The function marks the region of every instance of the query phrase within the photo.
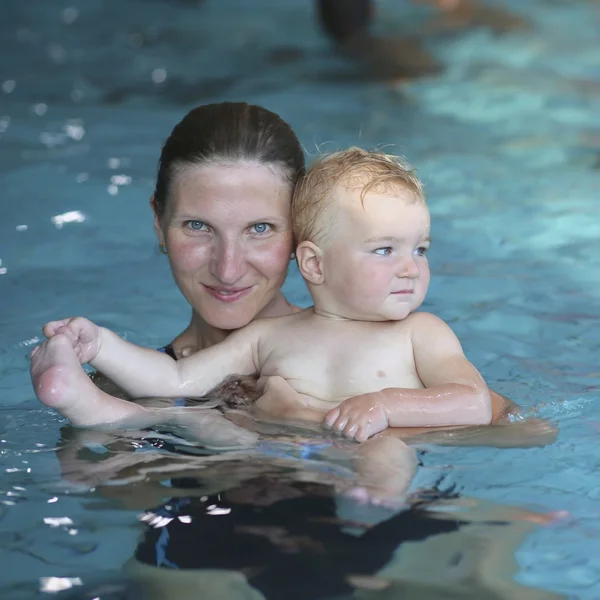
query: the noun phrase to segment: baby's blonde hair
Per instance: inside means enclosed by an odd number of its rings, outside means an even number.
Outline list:
[[[305,174],[297,183],[294,192],[292,204],[292,213],[295,244],[305,241],[321,241],[327,229],[328,222],[325,216],[332,203],[336,189],[342,185],[348,189],[361,189],[361,203],[369,191],[384,193],[392,190],[409,188],[421,201],[424,201],[423,185],[413,170],[402,158],[379,151],[368,151],[355,146],[320,157],[314,161]]]

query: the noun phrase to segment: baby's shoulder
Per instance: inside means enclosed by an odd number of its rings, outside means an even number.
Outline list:
[[[413,312],[403,321],[408,328],[413,332],[422,334],[447,332],[450,329],[447,323],[432,313],[424,312]]]

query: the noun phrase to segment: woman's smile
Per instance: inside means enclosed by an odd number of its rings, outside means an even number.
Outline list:
[[[211,286],[204,285],[203,286],[210,295],[221,302],[232,303],[250,294],[254,286],[246,287],[241,287],[231,288]]]

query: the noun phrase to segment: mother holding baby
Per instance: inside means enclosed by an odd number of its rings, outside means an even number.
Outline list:
[[[295,133],[278,115],[258,106],[241,103],[222,103],[196,107],[175,127],[161,151],[156,187],[150,200],[160,251],[167,256],[175,281],[193,310],[189,325],[163,350],[176,360],[217,344],[255,319],[289,315],[301,310],[288,302],[281,290],[294,249],[291,203],[294,187],[305,170],[304,154]],[[306,555],[299,552],[296,562],[277,549],[277,568],[268,568],[269,561],[260,562],[278,543],[266,544],[264,553],[257,552],[256,535],[250,538],[260,569],[246,574],[253,587],[252,596],[237,573],[239,566],[227,567],[240,539],[237,528],[231,541],[225,537],[222,518],[213,536],[207,527],[216,521],[205,518],[207,498],[202,490],[187,504],[181,503],[187,516],[193,504],[196,529],[180,526],[180,521],[170,518],[170,530],[150,527],[127,570],[155,592],[151,597],[209,597],[210,585],[236,585],[248,597],[259,597],[257,590],[266,590],[281,573],[293,572],[306,586],[311,574],[299,569]],[[415,509],[373,527],[355,545],[360,566],[351,566],[358,573],[374,574],[388,561],[401,541],[431,539],[422,549],[429,562],[436,534],[458,530],[463,525],[454,519],[444,523]],[[252,519],[269,503],[279,501],[274,523],[281,530],[280,514],[285,504],[292,518],[282,521],[286,527],[297,522],[301,510],[299,484],[288,486],[258,479],[227,490],[219,499],[234,505],[230,515],[243,517],[236,527],[256,525]],[[502,445],[537,445],[548,441],[554,433],[542,427],[537,438],[525,428],[511,427],[486,427],[463,436],[455,431],[446,432],[452,443],[483,443]],[[496,556],[512,556],[512,548],[528,529],[508,523],[496,535],[503,550],[479,567],[487,590],[487,571],[497,572]],[[322,531],[309,534],[319,540],[332,540],[342,548],[349,543],[335,518],[335,501],[323,501]],[[256,381],[250,378],[226,380],[220,396],[248,398],[256,396]],[[320,572],[310,580],[322,588],[322,581],[348,584],[345,578],[350,567],[346,552],[343,572],[322,577]],[[500,422],[511,403],[492,391],[492,423]],[[425,428],[390,428],[383,433],[405,437],[429,431]],[[201,417],[214,411],[195,411],[194,427],[209,429],[212,421]],[[468,551],[479,553],[466,528],[461,535]],[[313,496],[307,495],[309,523],[316,522]],[[70,464],[79,462],[59,455],[65,474]],[[144,475],[143,502],[148,502],[149,478]],[[96,384],[108,390],[112,384],[96,374]],[[352,399],[364,403],[375,402],[372,393]],[[191,477],[180,477],[179,487],[189,486]],[[188,596],[173,591],[180,588],[195,591]],[[301,540],[307,537],[306,523],[302,522]],[[131,454],[133,459],[143,460],[147,453]],[[324,527],[329,521],[336,524],[333,533]],[[494,441],[489,433],[494,430],[501,434]],[[257,485],[257,492],[252,499],[252,485]],[[269,494],[280,497],[265,502]],[[149,511],[146,518],[153,519],[157,515]],[[225,559],[216,550],[224,547]],[[72,452],[67,444],[62,454]],[[399,443],[386,437],[385,443]],[[323,569],[329,569],[330,562],[325,561]],[[161,482],[166,473],[159,469]],[[402,569],[411,569],[410,560]],[[247,508],[255,503],[259,510]],[[235,571],[234,577],[223,568]]]
[[[285,316],[301,310],[288,302],[281,290],[294,249],[291,203],[294,187],[305,171],[304,153],[294,132],[279,116],[261,107],[240,103],[220,103],[197,107],[188,113],[174,129],[164,145],[160,156],[156,186],[150,201],[154,216],[154,226],[160,249],[168,258],[175,281],[192,308],[190,324],[163,350],[176,359],[192,354],[221,342],[233,331],[242,328],[257,318]],[[256,396],[255,379],[233,379],[226,381],[220,392],[229,395],[229,406],[233,396]],[[492,391],[492,424],[500,421],[510,407],[509,401]],[[404,437],[426,432],[427,428],[389,428],[386,433]],[[376,404],[378,392],[349,399],[354,403]],[[104,388],[107,382],[96,376],[97,383]],[[201,421],[194,419],[195,427],[202,426]]]
[[[160,159],[156,187],[151,199],[156,233],[160,249],[168,258],[175,281],[192,308],[191,324],[166,347],[168,352],[179,358],[222,341],[234,330],[241,328],[257,318],[283,316],[301,310],[288,302],[281,290],[294,249],[291,219],[291,203],[293,188],[305,169],[304,153],[294,132],[279,116],[261,107],[240,103],[222,103],[202,106],[190,111],[174,129],[164,145]],[[495,420],[505,411],[504,399],[497,394],[493,395]]]

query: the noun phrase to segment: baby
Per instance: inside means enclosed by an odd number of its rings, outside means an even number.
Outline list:
[[[132,397],[203,397],[231,373],[246,375],[258,373],[261,395],[252,409],[275,418],[317,421],[353,440],[364,441],[389,427],[453,426],[490,424],[492,417],[491,398],[483,378],[465,356],[457,337],[441,319],[424,312],[415,312],[423,302],[431,279],[426,254],[430,244],[430,218],[419,180],[401,160],[388,154],[352,148],[316,160],[294,192],[293,221],[298,265],[315,305],[290,316],[257,320],[231,334],[224,342],[177,361],[158,351],[140,348],[83,318],[50,322],[43,331],[49,339],[32,353],[32,376],[37,397],[78,425],[98,425],[137,417],[146,427],[157,421],[157,414],[137,404],[115,398],[98,389],[87,377],[79,363],[89,363],[105,374]]]

